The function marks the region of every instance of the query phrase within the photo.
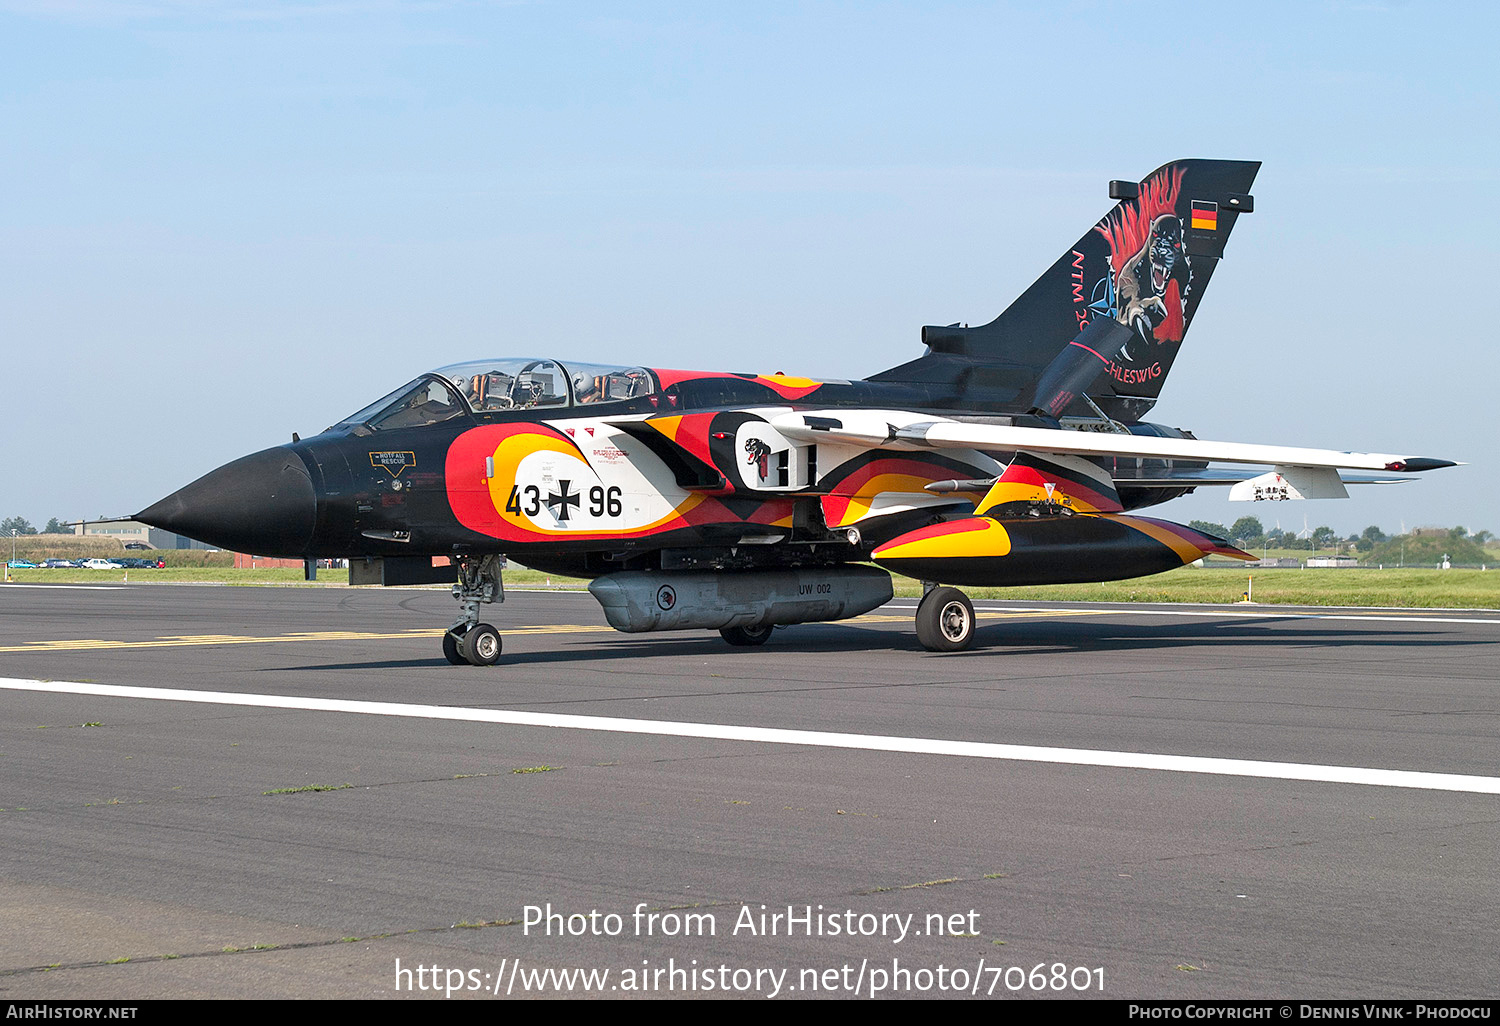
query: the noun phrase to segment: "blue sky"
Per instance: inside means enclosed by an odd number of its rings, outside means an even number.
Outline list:
[[[0,297],[7,382],[2,420],[12,470],[0,488],[0,513],[33,520],[130,513],[235,456],[318,430],[428,367],[503,354],[858,378],[918,355],[921,324],[988,321],[1110,206],[1104,186],[1185,156],[1262,159],[1255,214],[1241,222],[1152,418],[1212,438],[1414,453],[1469,461],[1414,484],[1359,490],[1347,502],[1228,504],[1217,491],[1162,506],[1164,516],[1227,522],[1247,512],[1286,527],[1445,524],[1500,530],[1494,427],[1496,213],[1490,193],[1500,175],[1500,77],[1491,53],[1500,17],[1485,4],[1313,3],[1246,5],[1110,3],[538,3],[215,0],[0,0]]]

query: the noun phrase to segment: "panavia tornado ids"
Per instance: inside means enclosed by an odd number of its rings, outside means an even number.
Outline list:
[[[956,585],[991,586],[1118,580],[1178,567],[1211,554],[1253,559],[1221,538],[1132,512],[1207,486],[1225,486],[1234,500],[1346,497],[1345,484],[1380,482],[1454,463],[1437,459],[1200,440],[1186,430],[1146,422],[1239,218],[1252,212],[1257,162],[1182,159],[1137,182],[1111,182],[1115,205],[995,320],[980,326],[924,327],[922,356],[859,381],[596,365],[551,358],[490,359],[443,367],[406,384],[322,432],[230,462],[149,507],[135,519],[225,548],[287,558],[349,558],[352,584],[452,583],[461,610],[442,642],[452,664],[494,665],[501,657],[501,634],[480,613],[485,604],[502,600],[505,559],[555,574],[586,577],[611,626],[625,632],[715,628],[732,645],[761,645],[777,626],[854,617],[892,598],[891,570],[925,582],[915,633],[929,651],[963,650],[975,635],[974,608]]]

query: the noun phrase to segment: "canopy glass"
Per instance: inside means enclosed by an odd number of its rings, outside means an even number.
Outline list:
[[[335,427],[359,430],[377,430],[425,426],[468,413],[484,414],[516,410],[549,409],[630,400],[654,393],[655,380],[646,368],[573,363],[566,366],[549,359],[520,358],[477,361],[447,366],[430,372],[344,419]]]

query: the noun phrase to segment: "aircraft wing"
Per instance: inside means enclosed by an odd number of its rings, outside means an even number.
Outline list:
[[[1208,468],[1200,469],[1169,467],[1155,468],[1116,468],[1111,477],[1116,485],[1140,488],[1171,488],[1213,486],[1231,487],[1259,476],[1263,472],[1256,469],[1240,468],[1236,469]],[[1343,484],[1394,484],[1409,483],[1414,478],[1383,473],[1340,471],[1339,478]]]
[[[786,437],[805,442],[827,441],[873,448],[966,448],[993,451],[1021,451],[1101,457],[1145,458],[1399,472],[1416,472],[1458,465],[1452,461],[1387,453],[1364,453],[1321,449],[1097,432],[980,424],[918,416],[900,411],[840,410],[817,413],[794,412],[773,417],[771,425]]]
[[[860,447],[915,450],[955,448],[1107,458],[1179,460],[1203,463],[1238,463],[1273,468],[1269,473],[1239,476],[1233,481],[1207,479],[1162,481],[1161,485],[1227,483],[1232,486],[1230,499],[1347,497],[1338,470],[1410,473],[1457,465],[1453,461],[1388,453],[1368,453],[1272,445],[975,423],[891,410],[831,410],[816,412],[792,412],[773,417],[772,426],[785,437],[802,442],[829,442]],[[1194,474],[1185,467],[1169,476]]]

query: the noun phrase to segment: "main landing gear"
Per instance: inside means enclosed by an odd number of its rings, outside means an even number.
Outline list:
[[[452,588],[453,596],[460,602],[462,610],[460,617],[445,633],[442,643],[443,654],[450,663],[460,665],[466,663],[478,666],[493,665],[499,661],[502,653],[502,641],[498,630],[490,624],[479,622],[479,604],[504,601],[502,571],[505,565],[504,557],[496,553],[479,557],[459,557],[458,562],[458,582]]]
[[[752,627],[736,627],[724,628],[719,631],[722,637],[729,645],[739,647],[750,647],[762,645],[770,638],[774,628],[770,625]]]
[[[954,588],[930,585],[924,582],[924,594],[916,613],[916,629],[919,642],[929,651],[950,652],[966,649],[971,643],[975,629],[975,613],[971,602],[964,593]]]

